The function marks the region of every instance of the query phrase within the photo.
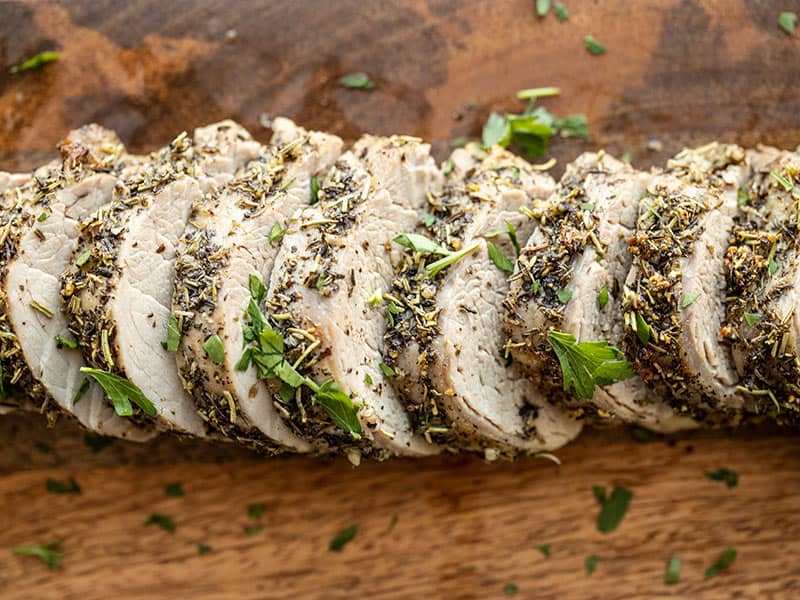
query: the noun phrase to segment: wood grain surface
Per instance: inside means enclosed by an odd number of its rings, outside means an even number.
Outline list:
[[[625,430],[590,432],[558,454],[563,466],[535,459],[488,465],[468,456],[365,464],[355,470],[342,460],[262,459],[232,447],[191,443],[165,437],[143,447],[118,442],[96,453],[84,446],[83,433],[65,421],[48,430],[34,414],[0,419],[0,598],[501,598],[512,581],[520,598],[795,598],[800,596],[800,456],[797,437],[789,431],[765,430],[705,433],[644,444],[633,441]],[[657,164],[681,146],[719,139],[753,145],[759,142],[794,148],[800,141],[800,39],[779,31],[775,21],[782,10],[800,10],[798,0],[657,0],[652,2],[563,0],[571,14],[569,22],[536,18],[533,0],[276,1],[86,0],[61,2],[0,2],[0,170],[28,169],[46,160],[68,129],[94,120],[117,130],[133,152],[153,149],[182,130],[230,116],[240,121],[260,139],[268,138],[259,116],[287,114],[306,126],[329,130],[351,140],[362,132],[419,134],[433,141],[442,157],[456,136],[477,136],[489,110],[520,110],[515,91],[528,86],[559,85],[563,95],[546,103],[555,114],[586,112],[592,133],[590,141],[555,140],[552,151],[562,163],[588,147],[631,152],[637,165]],[[631,508],[617,532],[599,534],[592,486],[617,484],[633,490]],[[35,559],[10,555],[10,547],[61,538],[66,553],[62,571],[51,572]],[[39,71],[10,76],[6,69],[38,52],[58,48],[62,60]],[[368,71],[378,86],[370,93],[340,88],[336,78],[352,71]],[[703,572],[730,545],[739,553],[730,569],[705,582]],[[338,531],[355,523],[359,533],[341,552],[330,552],[327,544]],[[706,471],[731,468],[741,475],[736,489],[705,479]],[[665,564],[673,554],[684,559],[680,584],[664,585]],[[47,493],[46,480],[77,480],[82,495]],[[144,523],[153,512],[174,518],[174,534]],[[593,58],[582,47],[585,34],[593,34],[609,51]],[[587,576],[583,562],[590,553],[601,557],[596,572]],[[165,485],[182,482],[185,497],[166,497]],[[248,517],[248,504],[268,503],[260,520]],[[660,153],[645,149],[650,139],[663,143]],[[535,546],[551,543],[551,558],[545,558]],[[211,552],[199,556],[197,544],[209,544]]]

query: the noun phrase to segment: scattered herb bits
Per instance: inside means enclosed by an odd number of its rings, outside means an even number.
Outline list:
[[[587,51],[592,55],[597,56],[605,54],[607,50],[606,47],[601,44],[595,39],[593,35],[585,35],[584,38],[584,45]]]
[[[260,519],[263,515],[267,508],[267,504],[263,502],[258,503],[254,503],[249,505],[247,511],[249,517],[253,519]]]
[[[692,304],[702,295],[700,292],[685,294],[680,304],[680,309],[684,309]]]
[[[707,472],[706,474],[706,478],[712,481],[724,482],[728,488],[733,488],[737,486],[738,482],[738,473],[728,469],[722,468],[715,471]]]
[[[682,563],[680,557],[674,556],[669,559],[665,575],[665,583],[668,585],[673,585],[678,583],[680,579],[680,574]]]
[[[269,237],[270,242],[279,242],[285,236],[286,230],[284,226],[277,220],[272,227],[270,232]]]
[[[176,482],[165,485],[165,495],[169,497],[184,497],[184,491],[181,483]]]
[[[592,575],[596,569],[598,564],[600,560],[599,556],[593,554],[586,557],[585,562],[585,570],[588,575]]]
[[[357,533],[357,525],[353,525],[342,530],[329,542],[329,549],[332,551],[339,552],[350,542],[354,539]]]
[[[722,571],[730,567],[737,555],[736,549],[732,547],[728,547],[720,556],[716,562],[705,571],[705,579],[711,579]]]
[[[197,549],[198,555],[203,555],[211,552],[212,548],[208,545],[201,543],[197,545]]]
[[[763,318],[763,315],[758,314],[754,313],[746,312],[744,314],[744,318],[747,324],[752,327],[759,321]]]
[[[609,298],[609,294],[608,287],[605,285],[599,290],[597,300],[599,309],[604,309],[608,302]]]
[[[59,335],[54,338],[58,345],[71,349],[78,349],[78,341]]]
[[[514,264],[503,252],[500,248],[490,241],[487,240],[486,243],[488,255],[496,267],[500,270],[506,273],[513,273],[514,269]]]
[[[82,490],[76,480],[71,476],[66,482],[64,482],[48,478],[46,481],[46,490],[49,492],[59,494],[73,494],[80,495]]]
[[[554,13],[557,19],[562,22],[569,20],[569,13],[567,8],[564,4],[560,2],[556,2],[554,6]]]
[[[363,72],[358,72],[342,76],[338,81],[339,85],[345,88],[352,89],[356,89],[370,91],[374,89],[375,85],[369,75]]]
[[[57,61],[60,57],[60,53],[56,51],[44,51],[26,60],[20,64],[12,67],[8,70],[12,75],[26,71],[40,69],[47,64]]]
[[[535,0],[536,12],[538,17],[545,17],[550,10],[551,6],[551,0]]]
[[[557,298],[561,304],[566,304],[572,299],[574,291],[567,289],[563,289],[557,292]]]
[[[225,351],[223,343],[218,334],[213,334],[206,339],[203,345],[203,349],[212,361],[217,364],[223,364],[225,357]]]
[[[177,353],[178,351],[181,337],[181,333],[178,327],[177,320],[174,315],[170,317],[167,326],[167,331],[166,350],[171,353]]]
[[[152,525],[156,525],[165,531],[169,533],[174,533],[176,529],[173,519],[169,517],[162,514],[154,513],[149,517],[145,523],[146,526]]]
[[[19,556],[32,556],[39,559],[51,570],[60,570],[64,554],[61,548],[61,540],[54,540],[48,543],[25,546],[19,546],[11,548],[11,554]]]
[[[617,529],[624,517],[628,509],[631,500],[633,496],[633,492],[623,487],[615,486],[612,491],[610,496],[606,496],[606,491],[604,487],[596,485],[593,489],[593,493],[600,504],[601,508],[597,521],[597,529],[602,533],[609,533]]]
[[[788,11],[780,13],[777,23],[780,28],[789,35],[794,36],[796,32],[796,28],[798,17],[796,13]]]
[[[519,591],[518,585],[512,582],[508,582],[504,587],[504,591],[505,595],[510,596],[516,595]]]
[[[541,544],[536,546],[536,549],[541,552],[541,553],[545,558],[549,558],[551,555],[551,546],[548,542],[547,544]]]

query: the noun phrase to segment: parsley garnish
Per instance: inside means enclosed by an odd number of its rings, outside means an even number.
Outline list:
[[[177,353],[178,351],[181,337],[181,333],[177,324],[177,320],[173,314],[167,324],[167,338],[165,348],[169,353]]]
[[[212,550],[210,546],[202,543],[201,543],[197,545],[198,556],[199,555],[203,555],[208,553]]]
[[[696,301],[701,295],[700,291],[695,293],[685,294],[681,302],[680,307],[682,309],[686,308]]]
[[[317,175],[312,175],[310,183],[311,190],[310,195],[310,205],[314,205],[318,202],[319,184]]]
[[[72,349],[77,349],[78,345],[78,341],[68,338],[64,337],[60,335],[56,335],[54,338],[57,344]]]
[[[167,516],[157,513],[153,513],[148,519],[145,523],[146,526],[153,524],[157,525],[164,530],[170,533],[174,533],[176,528],[173,519]]]
[[[270,230],[269,239],[271,243],[273,242],[282,240],[286,232],[285,227],[278,221],[276,221]]]
[[[763,318],[763,316],[755,313],[745,312],[743,317],[749,326],[753,326],[759,321]]]
[[[509,596],[516,595],[519,591],[518,585],[512,582],[508,582],[504,587],[504,591],[505,595]]]
[[[374,89],[374,83],[366,73],[360,72],[344,75],[338,81],[341,86],[346,88],[370,91]]]
[[[48,214],[47,212],[43,212],[36,218],[37,222],[43,222],[48,218]]]
[[[780,13],[777,22],[780,28],[789,35],[794,36],[796,31],[796,26],[798,17],[796,13],[787,11]]]
[[[46,489],[48,492],[60,494],[81,494],[81,489],[76,480],[71,476],[66,483],[56,480],[48,478],[46,481]]]
[[[329,550],[338,552],[342,550],[349,542],[353,540],[357,533],[357,525],[354,525],[342,530],[333,538],[329,544]]]
[[[178,482],[174,482],[166,485],[165,488],[165,495],[169,497],[184,497],[184,491],[182,487],[182,484]]]
[[[364,377],[364,381],[367,385],[371,386],[373,385],[373,381],[371,376],[369,373],[365,373]]]
[[[12,555],[30,556],[34,556],[38,558],[51,570],[59,570],[61,567],[61,562],[65,554],[61,550],[61,540],[54,540],[48,543],[25,546],[18,546],[11,549]]]
[[[91,256],[92,250],[90,247],[89,249],[85,250],[82,254],[77,257],[76,261],[76,265],[80,267],[87,263]]]
[[[56,51],[45,51],[38,54],[18,65],[10,67],[9,71],[12,74],[16,74],[24,71],[40,69],[45,65],[51,62],[57,61],[60,57],[60,53]]]
[[[115,442],[114,438],[90,432],[84,435],[84,443],[93,453],[97,453]]]
[[[223,364],[225,357],[225,350],[222,341],[218,334],[213,334],[206,339],[202,346],[203,349],[212,361],[217,364]]]
[[[586,557],[585,562],[585,569],[588,575],[592,575],[595,570],[600,559],[599,556],[593,554]]]
[[[774,178],[784,189],[787,192],[791,192],[793,188],[793,183],[780,174],[775,171],[770,171],[770,176]]]
[[[384,375],[390,378],[395,378],[397,375],[394,369],[390,366],[380,361],[379,367]]]
[[[251,274],[249,277],[249,289],[251,296],[256,302],[256,303],[260,303],[264,296],[266,291],[265,287],[263,283],[259,277]]]
[[[705,579],[709,579],[726,569],[732,564],[736,557],[737,553],[736,549],[732,547],[728,547],[714,564],[709,567],[705,572]]]
[[[568,11],[566,7],[563,3],[557,2],[554,6],[554,12],[557,19],[562,22],[568,20],[569,16]]]
[[[631,152],[629,151],[625,151],[620,158],[623,162],[629,165],[633,164],[632,163],[633,157]]]
[[[514,263],[504,254],[502,250],[493,243],[487,240],[486,244],[489,257],[497,268],[502,271],[508,273],[512,273],[514,270]]]
[[[768,271],[770,275],[774,275],[778,270],[779,269],[779,265],[777,261],[773,258],[772,257],[769,261],[768,266]]]
[[[680,577],[681,565],[681,561],[680,557],[674,556],[669,559],[665,576],[665,583],[669,585],[678,584]]]
[[[536,10],[537,16],[542,17],[546,16],[550,9],[551,5],[551,0],[536,0]]]
[[[452,252],[444,248],[436,241],[421,235],[410,233],[396,236],[393,241],[398,244],[423,254],[436,254],[444,256],[450,255]]]
[[[564,390],[569,390],[572,386],[578,398],[591,399],[596,386],[606,386],[632,377],[635,373],[621,351],[604,341],[577,343],[575,336],[557,331],[550,331],[547,337],[548,342],[553,349],[561,366]]]
[[[640,314],[636,311],[635,316],[636,330],[637,336],[639,340],[643,345],[647,345],[649,341],[650,337],[650,330],[649,326],[644,319]]]
[[[556,295],[558,299],[561,304],[566,304],[572,299],[573,295],[573,290],[563,289],[558,291]]]
[[[747,189],[743,187],[739,187],[737,191],[737,206],[742,207],[746,205],[749,201],[749,194]]]
[[[607,497],[605,488],[600,486],[593,486],[593,493],[600,504],[601,508],[597,521],[597,529],[602,533],[608,533],[613,531],[618,527],[626,512],[633,494],[630,490],[619,486],[614,486],[610,497]]]
[[[88,390],[90,386],[90,382],[88,378],[84,378],[75,394],[73,401],[74,405],[78,403],[83,397]]]
[[[591,35],[585,35],[584,38],[584,44],[586,49],[591,55],[598,56],[606,53],[606,48],[601,44]]]
[[[254,503],[249,505],[247,511],[249,517],[253,519],[260,519],[263,515],[267,508],[267,504],[263,502],[258,503]]]
[[[705,473],[708,480],[719,481],[725,482],[728,488],[736,487],[738,483],[738,473],[724,468],[714,471]]]
[[[442,170],[442,174],[446,177],[453,171],[454,165],[454,164],[452,160],[448,160],[445,164]]]
[[[544,557],[549,558],[551,554],[550,550],[551,546],[548,542],[547,544],[541,544],[534,547],[542,553]]]
[[[151,401],[143,394],[139,388],[125,379],[110,372],[92,368],[82,367],[80,371],[92,377],[102,386],[109,398],[118,416],[133,416],[132,402],[138,406],[146,415],[153,417],[157,415],[157,411]]]
[[[597,300],[599,309],[603,309],[607,305],[609,298],[609,293],[608,288],[605,284],[598,292]]]

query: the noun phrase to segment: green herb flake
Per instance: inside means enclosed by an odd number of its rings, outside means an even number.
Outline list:
[[[430,228],[436,221],[436,216],[428,212],[424,212],[422,215],[422,221],[426,228]]]
[[[594,554],[593,554],[586,557],[585,562],[585,570],[588,575],[592,575],[596,569],[597,566],[600,560],[600,557]]]
[[[779,27],[789,35],[794,36],[796,32],[796,28],[798,17],[796,13],[787,11],[785,12],[781,12],[777,21]]]
[[[78,341],[59,335],[55,335],[54,339],[58,345],[71,349],[78,349]]]
[[[722,468],[715,471],[707,472],[706,474],[706,478],[712,481],[720,481],[725,483],[729,489],[737,486],[738,482],[738,473],[728,469]]]
[[[225,357],[225,350],[221,339],[218,334],[213,334],[206,339],[202,346],[203,349],[212,361],[217,364],[223,364]]]
[[[393,368],[380,361],[379,367],[384,375],[390,378],[395,378],[397,375]]]
[[[98,453],[115,442],[115,438],[90,432],[84,435],[84,445],[94,453]]]
[[[668,561],[665,577],[665,583],[668,585],[673,585],[678,583],[680,579],[680,574],[682,562],[680,557],[674,556]]]
[[[35,70],[40,69],[47,64],[59,60],[60,56],[60,53],[56,51],[44,51],[34,56],[20,64],[12,67],[8,70],[11,74],[15,74],[30,70]]]
[[[325,382],[317,389],[312,398],[313,402],[322,406],[326,411],[335,425],[341,429],[351,434],[354,439],[361,439],[362,427],[358,415],[358,409],[349,396],[338,388],[337,384],[333,382]]]
[[[544,557],[549,558],[551,555],[551,545],[548,543],[544,544],[540,544],[535,547],[538,551],[540,551]]]
[[[580,204],[581,209],[590,213],[594,210],[595,206],[593,203],[588,202],[584,202]]]
[[[586,35],[584,38],[584,45],[587,51],[592,55],[597,56],[602,55],[606,53],[606,47],[601,44],[591,35]]]
[[[599,309],[604,309],[607,304],[609,300],[609,293],[607,285],[605,285],[598,291],[597,301]]]
[[[787,192],[791,192],[793,188],[793,183],[782,175],[774,171],[770,171],[770,176],[774,178],[783,188]]]
[[[737,555],[736,549],[732,547],[728,547],[722,554],[717,561],[706,570],[704,578],[709,579],[715,576],[722,571],[728,568],[734,561]]]
[[[746,312],[744,314],[744,318],[747,324],[752,327],[759,321],[763,319],[763,315],[758,314],[754,313]]]
[[[48,214],[47,212],[43,212],[36,218],[37,222],[43,222],[48,218]]]
[[[197,545],[197,549],[198,555],[202,555],[210,553],[212,549],[210,546],[202,543],[201,543]]]
[[[779,269],[779,265],[777,261],[773,258],[772,257],[769,261],[768,266],[768,271],[771,276],[775,274],[778,270]]]
[[[516,255],[518,259],[521,252],[521,248],[514,225],[510,222],[506,220],[507,232],[509,237],[515,250]]]
[[[51,570],[59,570],[65,553],[61,549],[61,540],[54,540],[44,544],[39,544],[27,546],[18,546],[11,548],[11,554],[21,556],[33,556],[38,558]]]
[[[317,175],[312,175],[310,182],[310,205],[314,205],[318,202],[319,186],[319,181]]]
[[[79,255],[76,260],[76,266],[80,267],[84,266],[89,260],[91,256],[92,251],[91,247]]]
[[[743,187],[739,187],[737,191],[737,206],[741,208],[742,207],[748,204],[750,200],[749,193],[747,189]]]
[[[153,525],[153,524],[170,533],[174,533],[176,529],[173,519],[167,516],[156,513],[152,513],[145,523],[146,526]]]
[[[575,336],[554,330],[548,333],[547,340],[557,356],[562,370],[563,386],[566,391],[573,387],[578,398],[589,399],[593,397],[596,386],[606,386],[633,377],[635,372],[620,350],[603,341],[577,343]]]
[[[549,11],[551,7],[551,0],[536,0],[536,12],[538,17],[545,17]]]
[[[500,248],[490,241],[486,240],[486,244],[489,257],[498,269],[506,273],[513,273],[514,269],[514,264],[503,252]]]
[[[256,303],[260,303],[264,296],[266,290],[264,285],[260,278],[256,275],[251,274],[249,277],[249,290],[252,298]]]
[[[557,292],[557,298],[561,304],[567,304],[572,298],[574,293],[573,290],[563,289]]]
[[[260,502],[248,505],[247,512],[248,516],[252,519],[260,519],[263,515],[266,510],[267,506],[266,502]]]
[[[255,525],[251,526],[244,526],[244,533],[248,536],[254,536],[258,534],[264,530],[263,526],[259,525]]]
[[[181,338],[181,332],[178,326],[176,317],[172,314],[167,324],[167,331],[166,350],[171,353],[177,353],[178,351]]]
[[[342,76],[338,81],[339,85],[345,88],[352,89],[357,89],[369,91],[373,90],[375,86],[369,75],[363,72],[358,72]]]
[[[597,521],[597,529],[602,533],[609,533],[613,531],[618,527],[626,513],[633,495],[631,491],[623,487],[617,486],[614,487],[610,496],[606,497],[605,489],[595,485],[593,492],[595,496],[601,504],[601,509]],[[602,497],[598,492],[597,488],[602,489]]]
[[[431,277],[435,277],[439,272],[457,262],[466,256],[478,249],[480,245],[480,241],[476,241],[457,252],[453,252],[434,262],[426,265],[426,273]]]
[[[51,493],[62,494],[74,494],[78,495],[81,494],[81,489],[76,480],[72,476],[65,482],[64,482],[49,478],[46,481],[46,490]]]
[[[133,416],[132,402],[138,406],[146,415],[154,417],[158,414],[152,403],[142,392],[139,388],[125,379],[110,372],[92,368],[83,367],[79,370],[96,380],[103,388],[111,402],[118,416]]]
[[[510,582],[504,585],[504,591],[505,595],[510,596],[516,595],[519,591],[518,585],[512,582]]]
[[[330,541],[329,546],[330,551],[339,552],[350,542],[354,539],[357,533],[357,525],[353,525],[342,530]]]
[[[453,171],[454,165],[453,161],[451,160],[447,160],[449,161],[446,161],[442,170],[442,174],[446,177]]]
[[[648,345],[650,338],[650,328],[640,313],[636,312],[635,315],[636,330],[637,336],[639,340],[643,345]]]
[[[507,146],[511,142],[512,132],[511,127],[507,118],[493,111],[489,116],[482,130],[482,144],[484,148],[489,148],[494,145],[499,145],[503,147]]]
[[[181,483],[177,482],[166,484],[165,489],[165,495],[168,497],[183,497],[185,494]]]
[[[364,381],[367,385],[372,386],[373,384],[373,380],[370,374],[369,373],[365,373],[364,377]]]
[[[383,301],[382,289],[378,289],[366,300],[366,304],[374,308],[380,305]]]
[[[560,87],[549,87],[529,88],[527,89],[519,90],[516,95],[518,99],[527,100],[556,96],[560,94]]]
[[[683,298],[680,305],[680,309],[685,309],[697,300],[701,295],[699,291],[694,293],[686,294]]]
[[[557,19],[562,22],[567,21],[569,17],[569,13],[567,8],[562,2],[557,2],[554,6],[554,12]]]
[[[75,394],[73,401],[73,405],[75,405],[81,400],[88,390],[90,386],[90,381],[88,378],[84,378]]]
[[[393,241],[402,246],[413,250],[422,254],[435,254],[445,256],[452,254],[452,252],[444,248],[436,241],[418,234],[409,233],[407,234],[401,234],[395,237]]]
[[[286,228],[277,220],[272,227],[269,234],[269,239],[271,243],[282,240],[286,232]]]

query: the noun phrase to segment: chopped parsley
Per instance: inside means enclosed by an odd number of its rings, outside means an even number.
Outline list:
[[[787,192],[791,192],[793,188],[793,183],[782,175],[774,171],[770,171],[770,176],[774,178],[783,188]]]
[[[358,72],[343,76],[337,81],[342,87],[350,89],[357,89],[369,91],[373,90],[375,86],[374,83],[368,74],[362,72]]]
[[[604,309],[608,302],[609,298],[609,293],[607,285],[604,285],[598,292],[597,300],[599,309]]]
[[[417,252],[424,254],[437,254],[445,256],[450,255],[452,252],[446,249],[434,240],[418,234],[409,233],[396,236],[393,241],[404,247],[409,248]]]
[[[428,212],[423,212],[422,217],[422,221],[426,228],[430,228],[436,221],[436,216]]]
[[[681,302],[680,307],[682,309],[686,308],[696,301],[701,295],[700,291],[695,293],[685,294]]]
[[[80,401],[88,390],[90,386],[90,382],[88,378],[84,378],[74,396],[73,403],[75,405]]]
[[[725,483],[729,489],[737,486],[738,482],[738,473],[728,469],[722,468],[715,471],[707,472],[706,474],[706,478],[712,481],[720,481]]]
[[[380,361],[379,367],[384,375],[390,378],[396,378],[397,374],[394,369],[390,366]]]
[[[631,165],[633,160],[633,157],[631,152],[629,151],[625,151],[620,158],[621,158],[622,162],[627,163],[625,164]]]
[[[551,554],[551,545],[548,543],[544,544],[540,544],[535,547],[538,551],[540,551],[544,557],[549,558]]]
[[[319,184],[317,175],[312,175],[310,182],[310,205],[314,205],[318,202]]]
[[[512,582],[508,582],[504,587],[504,591],[505,595],[509,596],[516,595],[519,591],[518,585]]]
[[[755,313],[745,312],[743,317],[749,326],[753,326],[759,321],[764,318],[763,316]]]
[[[212,361],[217,364],[223,364],[225,357],[225,351],[223,343],[218,334],[213,334],[206,339],[202,346],[203,349]]]
[[[24,71],[41,69],[46,64],[59,60],[60,56],[60,53],[56,51],[44,51],[26,60],[20,64],[12,67],[8,70],[12,74],[16,74]]]
[[[750,199],[748,190],[743,187],[739,187],[737,191],[737,206],[740,207],[747,205]]]
[[[201,543],[197,545],[197,549],[198,555],[203,555],[208,553],[211,552],[212,548],[208,545]]]
[[[167,338],[165,348],[169,353],[176,353],[178,352],[181,336],[181,332],[178,327],[177,320],[173,314],[167,324]]]
[[[248,536],[253,536],[258,534],[264,530],[263,526],[259,525],[255,525],[251,526],[244,526],[244,533]]]
[[[184,491],[181,483],[176,482],[165,485],[165,495],[169,497],[184,497]]]
[[[110,372],[92,368],[82,367],[80,371],[90,376],[101,385],[109,398],[118,416],[133,416],[133,409],[131,402],[135,404],[147,415],[153,417],[157,415],[157,411],[152,403],[142,392],[139,388],[125,379]]]
[[[734,561],[737,555],[736,549],[732,547],[728,547],[722,554],[717,561],[706,570],[704,578],[709,579],[715,576],[722,571],[728,568]]]
[[[773,258],[770,258],[769,262],[768,263],[768,271],[770,275],[774,275],[778,270],[779,269],[779,265],[777,261]]]
[[[538,17],[545,17],[549,11],[551,6],[551,0],[536,0],[536,12]]]
[[[602,55],[606,53],[606,47],[601,44],[595,39],[593,35],[585,35],[584,38],[584,45],[587,51],[592,55],[597,56]]]
[[[563,386],[566,391],[573,387],[578,398],[589,399],[593,397],[596,386],[606,386],[632,377],[635,373],[621,351],[604,341],[577,343],[575,336],[554,330],[548,333],[547,340],[557,356],[562,370]]]
[[[57,334],[54,338],[57,344],[72,349],[78,349],[78,343],[77,341]]]
[[[272,227],[269,234],[269,239],[271,243],[282,240],[286,232],[285,227],[277,220]]]
[[[600,557],[594,554],[593,554],[586,557],[585,562],[585,570],[588,575],[592,575],[596,569],[600,559]]]
[[[556,2],[554,6],[554,13],[557,19],[562,22],[566,21],[569,17],[569,13],[567,8],[564,4],[560,2]]]
[[[668,561],[665,577],[665,583],[668,585],[673,585],[678,583],[680,579],[680,574],[682,562],[680,557],[674,556]]]
[[[506,273],[513,273],[514,269],[514,264],[503,252],[500,248],[490,241],[486,240],[486,244],[489,257],[498,269]]]
[[[557,292],[557,298],[561,304],[567,304],[572,298],[574,293],[573,290],[566,289],[562,289]]]
[[[97,453],[116,442],[114,438],[98,434],[91,432],[89,432],[84,435],[84,443],[93,453]]]
[[[353,525],[340,531],[329,543],[329,549],[336,552],[341,551],[344,547],[346,545],[354,539],[357,533],[357,525]]]
[[[650,335],[650,328],[640,313],[636,312],[635,315],[636,332],[639,340],[643,345],[647,345],[649,343]]]
[[[249,505],[247,511],[248,516],[253,519],[260,519],[263,515],[266,510],[267,504],[263,502],[258,503],[254,503]]]
[[[442,170],[442,174],[446,177],[453,171],[454,165],[454,164],[452,160],[448,160],[445,164]]]
[[[251,274],[248,281],[249,289],[251,296],[257,303],[261,302],[265,294],[266,290],[264,284],[258,276]]]
[[[85,250],[82,254],[77,257],[76,262],[77,267],[81,267],[87,263],[91,256],[92,250],[90,247],[89,249]]]
[[[11,549],[12,555],[27,556],[33,556],[38,558],[51,570],[59,570],[61,567],[61,562],[65,554],[61,549],[61,540],[54,540],[44,544],[39,544],[27,546],[18,546]]]
[[[48,214],[47,212],[43,212],[36,218],[37,222],[43,222],[48,218]]]
[[[49,492],[59,494],[74,494],[78,495],[81,494],[81,489],[76,480],[71,476],[66,483],[58,480],[48,478],[46,481],[46,490]]]
[[[593,486],[593,493],[600,504],[601,508],[597,521],[597,529],[602,533],[609,533],[613,531],[618,527],[626,513],[633,495],[631,491],[623,487],[618,486],[614,486],[610,496],[607,497],[605,488],[601,486]]]
[[[373,385],[373,381],[371,376],[369,373],[365,373],[364,377],[364,381],[367,385],[371,386]]]
[[[155,524],[162,529],[170,533],[174,533],[176,529],[173,519],[167,516],[157,513],[153,513],[144,524],[147,526]]]
[[[777,21],[779,27],[789,35],[794,36],[796,32],[796,28],[798,16],[793,12],[788,11],[784,12],[781,12]]]

